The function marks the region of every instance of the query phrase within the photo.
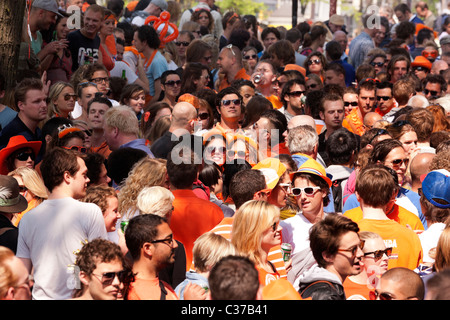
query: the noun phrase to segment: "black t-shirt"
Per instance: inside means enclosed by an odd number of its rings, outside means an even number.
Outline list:
[[[85,58],[87,56],[92,56],[96,62],[99,58],[100,37],[97,34],[94,39],[87,38],[83,35],[79,29],[68,34],[67,38],[69,42],[69,49],[71,53],[72,59],[72,71],[75,71],[79,66],[84,64]]]

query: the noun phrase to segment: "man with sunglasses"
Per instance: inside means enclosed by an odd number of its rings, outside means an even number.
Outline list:
[[[74,300],[115,300],[123,298],[124,285],[132,279],[131,270],[127,269],[124,257],[120,247],[114,243],[104,239],[94,239],[83,246],[77,255],[77,259],[75,265],[79,274],[79,280],[81,287],[75,291],[73,296]]]
[[[48,199],[22,217],[20,222],[17,255],[24,263],[29,271],[33,270],[35,283],[33,287],[33,299],[40,300],[47,299],[58,300],[71,298],[74,287],[68,284],[77,280],[74,273],[73,264],[76,259],[76,253],[82,246],[83,241],[91,241],[97,238],[108,239],[105,224],[101,210],[96,204],[77,201],[86,195],[86,188],[89,181],[87,174],[87,168],[81,154],[77,152],[60,148],[53,148],[46,153],[40,168],[44,183],[49,192]]]
[[[178,246],[168,222],[163,218],[157,215],[149,214],[145,214],[136,216],[130,220],[125,233],[126,244],[133,261],[133,265],[132,270],[135,275],[134,280],[130,285],[130,288],[126,299],[131,300],[179,300],[173,288],[167,283],[159,279],[159,272],[166,267],[175,263],[175,250]]]
[[[371,300],[423,300],[425,296],[425,286],[421,277],[415,271],[405,268],[393,268],[383,274],[380,279],[380,286],[371,292]]]
[[[393,84],[386,81],[377,84],[376,91],[376,107],[374,111],[383,117],[385,115],[393,108],[397,105],[393,96]]]
[[[224,74],[224,78],[220,82],[219,87],[219,91],[225,89],[223,88],[229,87],[234,80],[250,80],[250,77],[243,66],[242,54],[238,47],[229,44],[222,49],[219,54],[217,62],[217,66],[220,73]]]
[[[446,94],[447,88],[447,83],[445,79],[442,75],[438,74],[428,74],[423,81],[424,92],[423,90],[423,92],[425,96],[429,101],[430,103]]]
[[[304,104],[301,99],[305,96],[306,90],[305,81],[302,79],[292,79],[287,82],[283,87],[282,91],[280,95],[280,99],[283,103],[283,107],[278,110],[285,115],[288,122],[295,116],[305,114],[304,109]]]

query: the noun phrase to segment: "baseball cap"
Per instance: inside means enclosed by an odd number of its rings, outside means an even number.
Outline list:
[[[424,67],[428,69],[429,70],[431,70],[432,64],[428,59],[423,56],[419,55],[421,56],[417,56],[411,64],[411,67]]]
[[[23,211],[28,207],[28,203],[26,199],[21,195],[19,189],[19,185],[16,179],[12,176],[0,175],[0,212],[7,213],[19,213]]]
[[[264,176],[266,181],[267,188],[273,190],[279,181],[280,177],[286,172],[286,168],[284,164],[280,160],[276,158],[267,158],[257,163],[251,168],[255,170],[260,170]]]
[[[450,171],[443,169],[435,170],[428,173],[425,178],[422,182],[422,190],[423,194],[430,203],[439,208],[445,209],[450,208]]]
[[[58,5],[56,1],[54,0],[34,0],[31,6],[37,8],[52,12],[56,14],[61,17],[63,17],[63,16],[58,10]]]
[[[294,181],[294,178],[295,174],[302,173],[307,173],[312,174],[318,176],[324,180],[328,185],[331,188],[332,184],[331,180],[327,175],[324,167],[319,163],[315,160],[311,158],[311,159],[306,160],[304,163],[299,166],[297,171],[295,172],[290,173],[291,180]]]
[[[168,9],[168,5],[166,1],[164,0],[152,0],[151,3],[159,7],[162,11],[166,11]]]

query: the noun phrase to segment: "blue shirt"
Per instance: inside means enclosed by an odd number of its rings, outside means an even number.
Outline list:
[[[147,69],[146,71],[146,75],[149,81],[149,94],[153,97],[155,94],[155,81],[161,78],[162,73],[168,70],[168,65],[166,60],[164,56],[158,51],[157,51],[150,65]]]
[[[368,52],[375,47],[373,40],[364,30],[359,35],[352,40],[349,47],[349,57],[353,66],[355,70],[362,64],[367,57]]]
[[[134,140],[133,140],[120,146],[120,148],[125,148],[127,147],[142,150],[146,152],[151,158],[155,158],[153,154],[149,148],[146,144],[146,140],[144,139],[136,139]]]

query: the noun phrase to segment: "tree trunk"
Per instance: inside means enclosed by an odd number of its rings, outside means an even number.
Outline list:
[[[0,3],[0,71],[4,76],[6,81],[7,87],[13,85],[18,67],[20,44],[22,37],[22,30],[24,15],[26,4],[26,0],[1,0]]]

